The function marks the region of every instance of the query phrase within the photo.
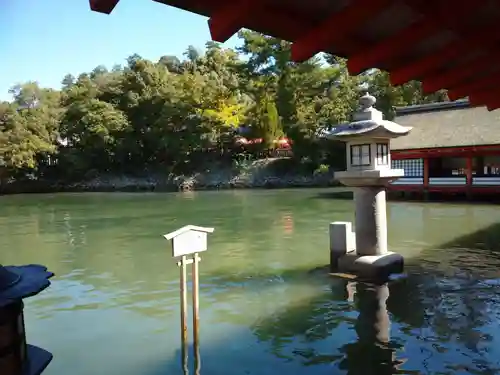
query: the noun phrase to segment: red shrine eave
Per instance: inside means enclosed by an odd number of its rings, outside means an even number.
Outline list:
[[[358,74],[370,68],[379,68],[389,71],[392,84],[402,84],[414,79],[422,81],[425,93],[429,93],[441,89],[448,89],[450,99],[455,100],[468,95],[473,105],[485,105],[490,110],[500,108],[500,48],[500,32],[497,26],[500,22],[500,0],[485,0],[453,2],[449,0],[308,0],[155,0],[155,1],[209,17],[208,23],[213,41],[224,42],[242,28],[247,28],[293,42],[292,47],[292,58],[296,61],[305,61],[321,50],[348,58],[348,67],[351,74]],[[120,0],[89,0],[92,10],[109,14]]]

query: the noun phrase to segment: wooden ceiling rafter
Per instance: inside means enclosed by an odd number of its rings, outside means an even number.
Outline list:
[[[208,24],[212,40],[217,42],[224,43],[241,29],[241,25],[246,24],[246,20],[251,14],[260,10],[259,8],[263,8],[265,0],[236,0],[223,6],[211,15],[208,21]]]
[[[384,61],[401,56],[409,44],[416,44],[422,39],[439,31],[433,22],[429,22],[425,19],[421,21],[414,23],[405,29],[364,50],[360,51],[356,54],[350,57],[347,63],[350,74],[358,74]]]
[[[469,98],[469,102],[474,105],[486,104],[490,103],[491,104],[496,102],[500,100],[500,90],[498,88],[494,87],[494,88],[487,89],[469,94],[468,96]],[[495,100],[495,98],[499,98],[499,99]]]
[[[457,66],[444,72],[433,75],[423,80],[422,85],[424,93],[431,93],[441,89],[449,89],[465,82],[479,72],[487,71],[490,66],[492,61],[497,61],[500,65],[500,51],[489,54],[485,54],[478,57],[469,62]]]
[[[208,23],[212,40],[223,43],[229,39],[241,29],[241,25],[246,25],[250,17],[257,14],[261,23],[279,25],[281,29],[286,30],[288,34],[296,34],[290,30],[307,30],[312,29],[311,24],[301,21],[292,15],[282,12],[271,5],[274,5],[267,0],[240,0],[234,2],[229,6],[220,8],[209,18]],[[346,51],[350,52],[360,47],[360,43],[355,40],[346,40],[344,35],[336,41],[336,46],[341,48]]]
[[[344,6],[331,14],[318,24],[317,19],[323,19],[319,9],[311,8],[312,14],[302,11],[291,1],[253,0],[154,0],[165,4],[200,13],[209,17],[209,28],[213,41],[224,42],[245,26],[292,42],[292,58],[298,62],[307,60],[320,51],[335,53],[347,57],[350,74],[358,74],[368,69],[378,67],[389,71],[392,84],[399,85],[414,79],[422,80],[424,92],[428,93],[443,89],[449,89],[450,100],[468,96],[472,105],[486,105],[489,110],[500,108],[500,90],[494,89],[500,80],[500,54],[493,49],[500,40],[500,34],[494,26],[500,18],[500,2],[493,0],[464,1],[458,6],[451,7],[448,0],[434,0],[431,5],[428,0],[352,0],[343,2]],[[395,4],[404,4],[407,14],[416,16],[396,21],[386,26],[387,16],[377,17],[387,10],[401,9]],[[110,14],[120,0],[88,0],[93,11]],[[456,36],[454,40],[444,39],[446,32]],[[369,34],[374,26],[374,35]]]
[[[408,49],[408,45],[414,45],[442,31],[439,24],[434,19],[422,14],[422,4],[418,5],[416,2],[407,0],[405,3],[419,13],[421,17],[404,29],[364,50],[360,51],[356,54],[349,57],[348,63],[348,67],[351,74],[358,74],[374,66],[391,59],[399,57],[405,54]],[[476,2],[467,2],[460,7],[454,10],[454,18],[449,21],[449,26],[453,26],[452,30],[456,30],[459,25],[459,20],[477,11],[482,8],[483,4]],[[438,5],[443,6],[442,1]]]
[[[93,11],[101,13],[110,14],[113,10],[120,0],[89,0],[90,9]]]
[[[311,22],[306,22],[302,21],[294,15],[287,12],[281,11],[268,0],[258,0],[250,1],[244,0],[234,1],[231,6],[219,7],[212,15],[208,21],[209,28],[212,40],[223,43],[240,30],[242,25],[246,26],[252,22],[252,18],[258,17],[259,22],[263,25],[277,25],[286,34],[290,36],[295,37],[302,34],[304,30],[311,28]],[[340,44],[346,46],[345,42]]]
[[[481,103],[482,105],[486,105],[486,107],[488,111],[492,111],[500,108],[500,91],[497,89],[493,89],[486,91],[491,95],[488,99]]]
[[[486,107],[488,111],[493,111],[500,108],[500,103],[496,103],[498,104],[487,104]]]
[[[448,91],[448,95],[451,100],[457,100],[471,94],[479,92],[490,89],[493,87],[500,85],[500,71],[496,71],[482,76],[475,80],[470,80],[467,82],[453,88]]]
[[[471,33],[467,36],[447,44],[441,50],[431,52],[414,62],[398,69],[392,71],[390,76],[392,84],[399,85],[414,79],[418,79],[425,81],[426,76],[437,71],[448,63],[454,60],[462,55],[464,50],[464,44],[473,50],[477,50],[484,46],[485,42],[492,44],[498,39],[498,26],[494,24],[485,26]]]
[[[394,2],[394,0],[372,0],[368,1],[362,0],[352,0],[349,4],[339,11],[332,14],[319,25],[308,32],[302,37],[292,43],[291,52],[293,60],[297,62],[303,62],[314,56],[318,52],[327,50],[338,41],[345,39],[345,34],[352,34],[359,26],[365,22],[375,14],[382,12],[386,7]]]

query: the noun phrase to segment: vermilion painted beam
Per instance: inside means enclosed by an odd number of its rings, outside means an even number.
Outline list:
[[[291,51],[292,59],[297,62],[305,61],[321,51],[329,49],[337,41],[345,38],[345,35],[350,33],[357,29],[364,23],[381,11],[387,6],[393,2],[393,0],[352,0],[349,5],[344,8],[340,11],[335,13],[317,27],[314,28],[292,44]]]
[[[439,2],[432,6],[433,17],[426,17],[403,30],[369,48],[362,50],[358,54],[349,57],[348,63],[348,67],[351,74],[358,74],[367,69],[372,67],[376,64],[401,55],[408,50],[408,46],[416,44],[421,40],[433,34],[441,31],[443,26],[442,22],[436,20],[440,15],[446,19],[448,28],[460,28],[460,20],[479,10],[485,4],[481,2],[465,2],[459,7],[454,8],[452,16],[449,14],[450,8],[448,2]],[[419,5],[414,1],[406,0],[410,5],[420,12],[428,8],[428,2]]]
[[[357,54],[349,57],[347,64],[350,74],[358,74],[367,69],[372,68],[376,64],[390,59],[402,54],[407,49],[409,45],[414,45],[420,40],[425,38],[438,31],[438,26],[433,22],[425,19],[412,25],[406,29],[374,45],[370,48],[362,50]]]
[[[492,111],[496,110],[500,108],[500,103],[495,103],[497,104],[487,105],[487,109],[488,111]]]
[[[110,14],[120,0],[89,0],[91,10],[94,11],[107,14]]]
[[[486,107],[488,111],[492,111],[500,108],[500,92],[497,88],[496,90],[492,90],[489,92],[491,96],[485,103]]]
[[[500,92],[498,89],[494,88],[494,89],[487,90],[480,92],[474,93],[469,95],[469,102],[473,105],[484,105],[488,103],[493,103],[498,100],[500,99]]]
[[[391,151],[391,155],[393,160],[397,160],[411,158],[415,158],[415,155],[418,155],[423,158],[425,155],[434,154],[455,154],[455,155],[474,152],[479,153],[492,153],[500,151],[500,146],[496,145],[478,145],[476,146],[464,146],[441,148],[424,148],[409,150],[397,150]]]
[[[484,91],[500,84],[500,71],[495,73],[486,75],[478,79],[471,80],[468,82],[454,88],[453,88],[448,91],[448,96],[450,100],[457,100],[475,92]]]
[[[497,96],[495,99],[491,99],[486,102],[486,107],[488,111],[492,111],[500,108],[500,93],[498,90],[497,92]]]
[[[500,63],[500,52],[496,52],[496,53],[480,56],[467,63],[463,64],[441,73],[430,76],[423,80],[423,91],[426,93],[430,93],[443,88],[450,88],[464,82],[471,77],[478,74],[480,74],[495,64]]]
[[[219,9],[212,15],[208,21],[209,28],[212,40],[223,43],[233,36],[244,24],[250,12],[255,11],[256,7],[262,6],[264,1],[262,0],[236,0],[228,2],[228,4]]]
[[[464,51],[470,52],[493,42],[499,38],[496,24],[485,27],[465,38],[456,40],[438,52],[429,54],[424,57],[409,65],[391,72],[390,77],[392,85],[398,85],[409,81],[413,79],[422,78],[428,73],[435,70],[456,58],[463,55]]]

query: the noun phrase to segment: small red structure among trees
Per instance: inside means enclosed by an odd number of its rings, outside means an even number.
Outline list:
[[[162,3],[207,16],[212,39],[223,43],[243,27],[293,42],[291,55],[295,61],[303,61],[322,51],[349,58],[348,65],[350,73],[357,74],[371,68],[379,68],[389,71],[392,84],[400,84],[413,80],[421,80],[426,94],[441,89],[448,89],[450,98],[454,100],[467,96],[474,105],[486,105],[489,110],[500,108],[500,98],[498,84],[500,76],[500,35],[496,29],[500,19],[500,1],[464,1],[457,4],[445,0],[367,0],[324,1],[320,0],[298,1],[247,0],[155,0]],[[91,9],[98,12],[110,13],[120,0],[89,0]]]
[[[254,138],[248,139],[244,137],[237,137],[236,140],[236,144],[243,145],[263,144],[264,140],[263,138]],[[287,138],[281,138],[273,141],[273,148],[284,149],[290,149],[291,147],[291,141]]]

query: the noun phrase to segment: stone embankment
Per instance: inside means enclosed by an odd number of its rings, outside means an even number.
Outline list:
[[[94,178],[90,180],[69,186],[69,190],[88,191],[178,191],[201,190],[232,189],[265,188],[310,187],[337,186],[338,184],[333,178],[333,172],[327,170],[317,171],[308,175],[296,173],[277,173],[268,167],[273,160],[267,159],[253,162],[246,168],[237,172],[230,169],[214,170],[187,176],[152,176],[145,178],[118,176],[103,176]]]
[[[109,175],[95,175],[77,183],[68,183],[64,181],[53,182],[37,180],[21,181],[2,184],[0,194],[33,193],[64,192],[99,192],[122,191],[179,191],[233,189],[275,188],[312,187],[339,186],[333,177],[333,172],[325,166],[312,173],[296,172],[284,172],[275,166],[281,159],[263,159],[240,165],[236,168],[216,168],[187,176],[160,175],[160,174],[143,177],[137,177]],[[285,170],[295,170],[288,166]]]

